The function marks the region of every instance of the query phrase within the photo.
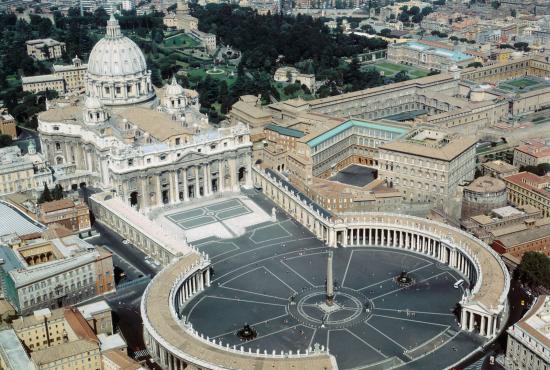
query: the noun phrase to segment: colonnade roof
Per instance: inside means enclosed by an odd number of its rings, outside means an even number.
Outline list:
[[[478,291],[472,296],[472,302],[476,302],[488,309],[496,309],[505,302],[509,285],[509,274],[499,256],[486,244],[463,231],[447,225],[431,220],[410,216],[395,214],[372,213],[356,217],[348,217],[341,220],[348,228],[375,227],[383,227],[383,223],[401,227],[405,230],[410,228],[419,232],[438,236],[445,242],[460,249],[466,249],[474,257],[478,259],[481,272],[481,283]]]
[[[142,304],[147,314],[143,319],[149,323],[163,340],[173,347],[198,361],[205,362],[222,368],[241,369],[287,369],[291,368],[300,369],[330,369],[334,367],[329,355],[323,354],[312,356],[286,358],[262,357],[231,352],[207,344],[190,334],[179,325],[183,324],[177,321],[171,314],[169,298],[174,283],[186,269],[199,262],[200,257],[196,252],[183,257],[178,261],[162,270],[153,280],[148,288]]]
[[[144,233],[168,252],[173,255],[192,253],[192,250],[187,243],[184,231],[169,222],[162,222],[162,224],[151,220],[147,217],[141,214],[136,210],[116,196],[111,196],[105,192],[92,196],[93,200],[104,207],[108,210],[124,220],[130,225],[138,231]]]

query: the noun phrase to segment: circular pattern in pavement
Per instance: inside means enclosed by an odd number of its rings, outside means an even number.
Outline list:
[[[361,293],[352,289],[346,288],[335,288],[334,297],[332,304],[328,304],[325,289],[317,287],[317,288],[308,289],[291,297],[288,307],[288,311],[291,316],[304,325],[311,328],[322,328],[339,329],[352,326],[368,319],[372,312],[373,304]]]

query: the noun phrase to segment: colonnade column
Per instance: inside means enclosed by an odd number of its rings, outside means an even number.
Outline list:
[[[157,206],[161,206],[162,204],[161,187],[160,174],[156,174],[158,175],[155,175],[156,179],[156,200]]]
[[[211,194],[210,187],[211,185],[209,179],[209,166],[208,164],[204,164],[202,165],[203,171],[203,192],[204,196],[207,196]]]
[[[179,203],[180,201],[179,192],[180,194],[179,187],[179,177],[177,169],[175,172],[174,170],[174,190],[175,196],[173,202],[174,203]]]
[[[189,199],[188,189],[187,174],[187,168],[186,168],[182,170],[183,178],[183,199],[186,203]]]
[[[175,189],[176,191],[175,180],[175,171],[170,171],[169,174],[169,197],[170,195],[169,203],[172,204],[176,203],[176,194]]]
[[[141,203],[140,205],[142,209],[146,209],[149,205],[149,192],[147,184],[149,178],[145,177],[141,177],[140,179],[141,187]]]
[[[230,168],[230,176],[231,186],[233,191],[238,191],[239,189],[238,180],[238,176],[236,166],[236,159],[234,158],[229,160]]]
[[[201,198],[200,191],[199,171],[199,166],[195,166],[195,189],[194,193],[196,199]]]
[[[224,185],[225,180],[224,171],[224,162],[221,160],[219,161],[218,162],[219,167],[218,172],[218,184],[219,192],[223,192],[225,184]]]

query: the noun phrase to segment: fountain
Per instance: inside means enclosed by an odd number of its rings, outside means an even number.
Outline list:
[[[241,340],[248,341],[253,339],[256,338],[257,334],[256,330],[249,325],[250,324],[245,323],[243,327],[237,331],[237,335]]]
[[[399,275],[395,277],[395,279],[396,283],[402,286],[409,286],[413,284],[414,280],[409,273],[403,270]]]

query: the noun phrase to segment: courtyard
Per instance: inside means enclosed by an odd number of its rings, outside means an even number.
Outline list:
[[[363,187],[377,178],[377,170],[373,168],[368,167],[354,164],[347,167],[340,171],[335,175],[329,178],[330,180],[354,186]]]
[[[164,47],[175,48],[194,48],[200,46],[199,42],[190,36],[184,33],[179,33],[165,38],[162,44]]]
[[[527,92],[549,87],[550,87],[550,82],[545,80],[534,77],[524,77],[517,79],[509,80],[502,82],[498,84],[498,88],[506,91],[513,92]]]
[[[183,212],[174,213],[166,217],[189,232],[194,228],[209,227],[214,222],[229,222],[234,212],[236,219],[249,219],[245,232],[236,237],[223,238],[211,233],[203,233],[203,239],[194,241],[193,245],[210,256],[213,270],[213,285],[194,298],[185,306],[183,314],[195,329],[207,336],[229,344],[262,351],[294,351],[323,346],[334,355],[341,369],[365,368],[374,369],[398,368],[403,369],[439,369],[452,365],[476,349],[482,342],[481,337],[460,330],[455,310],[466,287],[454,288],[454,283],[462,278],[458,273],[425,256],[408,251],[377,247],[335,248],[333,267],[335,287],[335,303],[329,310],[323,304],[326,298],[325,288],[328,248],[300,225],[279,210],[276,221],[256,219],[254,212],[243,214],[253,204],[262,209],[264,215],[271,214],[273,204],[260,193],[251,190],[246,198],[250,201],[221,200]],[[235,334],[246,324],[252,325],[257,334],[254,339],[244,342]],[[395,278],[403,271],[408,272],[413,283],[405,286],[399,284]]]
[[[373,64],[366,65],[363,69],[374,68],[379,72],[383,72],[385,77],[392,77],[401,71],[406,71],[409,77],[413,79],[427,76],[429,72],[423,69],[418,68],[402,64],[398,64],[389,62],[385,60],[377,62]]]

